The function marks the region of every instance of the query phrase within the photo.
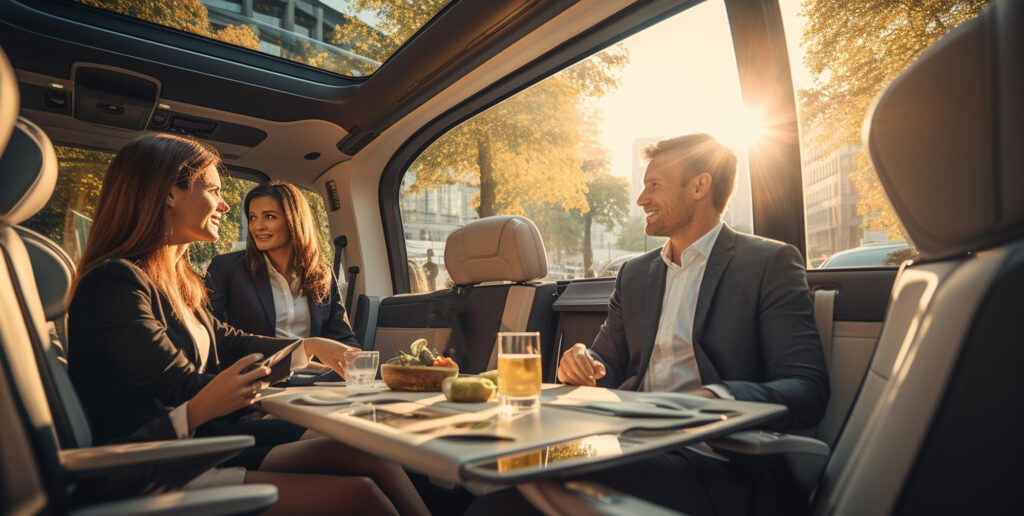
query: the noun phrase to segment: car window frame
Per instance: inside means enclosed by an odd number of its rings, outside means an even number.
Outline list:
[[[672,0],[653,4],[634,5],[560,45],[540,58],[519,69],[467,99],[426,124],[405,141],[392,156],[383,170],[377,191],[385,243],[388,254],[393,293],[410,293],[410,285],[406,265],[408,258],[400,208],[401,183],[405,173],[420,154],[435,141],[456,126],[508,98],[609,46],[699,4],[703,0]],[[788,194],[796,205],[779,207],[773,202],[757,202],[757,191],[752,178],[753,228],[755,234],[792,243],[802,254],[806,254],[802,178],[795,97],[787,58],[772,64],[778,80],[786,79],[789,91],[792,131],[783,131],[786,149],[770,161],[751,158],[751,178],[755,175],[755,161],[762,170],[782,167],[782,172],[773,172],[773,180],[781,173],[798,188]],[[757,41],[767,38],[786,57],[787,47],[783,36],[781,13],[776,0],[749,2],[738,0],[724,0],[740,79],[740,88],[744,101],[764,95],[764,91],[753,91],[750,82],[759,70],[750,70],[754,56]],[[760,27],[737,38],[737,27]],[[762,218],[769,217],[783,220],[759,222],[759,212]],[[762,184],[761,189],[766,190],[772,185]]]

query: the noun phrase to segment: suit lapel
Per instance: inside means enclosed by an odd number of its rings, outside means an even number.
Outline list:
[[[212,314],[204,310],[197,313],[197,317],[209,335],[210,343],[206,369],[207,372],[220,372],[219,361],[219,356],[217,350],[217,344],[215,334],[213,327]]]
[[[642,284],[645,290],[650,296],[641,296],[650,299],[651,303],[649,307],[643,314],[643,332],[640,368],[632,390],[640,390],[649,365],[660,318],[665,290],[667,267],[658,253],[649,265],[646,276],[650,280]]]
[[[256,274],[251,276],[258,297],[267,317],[267,321],[271,330],[270,335],[274,335],[274,330],[276,327],[276,313],[274,305],[273,295],[269,280],[267,271],[262,269]]]
[[[309,309],[310,323],[310,329],[309,336],[320,336],[321,334],[320,330],[323,320],[323,307],[328,305],[322,305],[315,302],[311,296],[307,295],[306,296]]]
[[[698,367],[703,383],[714,383],[718,381],[718,375],[703,349],[701,345],[704,328],[712,300],[714,296],[721,278],[734,253],[735,232],[727,226],[723,226],[709,257],[701,283],[694,315],[693,344]]]

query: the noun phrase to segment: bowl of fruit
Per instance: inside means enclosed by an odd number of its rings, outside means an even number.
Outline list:
[[[400,352],[381,366],[381,376],[386,385],[391,389],[397,391],[432,392],[441,392],[444,379],[457,376],[459,371],[458,366],[450,357],[443,357],[435,351],[430,351],[428,340],[420,338],[413,342],[410,346],[410,353]]]

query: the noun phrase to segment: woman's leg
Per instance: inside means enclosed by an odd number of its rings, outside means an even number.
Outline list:
[[[246,471],[245,483],[259,483],[275,485],[278,489],[278,501],[264,514],[273,516],[297,514],[310,515],[327,515],[398,514],[395,508],[372,480],[365,477],[341,477],[329,475],[300,474],[257,471]]]
[[[429,511],[403,469],[399,465],[384,460],[328,438],[313,438],[277,445],[266,455],[259,468],[260,472],[313,473],[332,475],[354,475],[371,477],[402,515],[429,515]]]

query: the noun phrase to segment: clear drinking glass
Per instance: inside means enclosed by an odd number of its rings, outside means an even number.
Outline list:
[[[376,377],[379,363],[379,351],[354,351],[346,353],[346,380],[347,386],[358,389],[370,386]]]
[[[498,389],[501,413],[507,415],[538,410],[540,406],[541,375],[540,336],[538,332],[499,332],[498,337]]]

